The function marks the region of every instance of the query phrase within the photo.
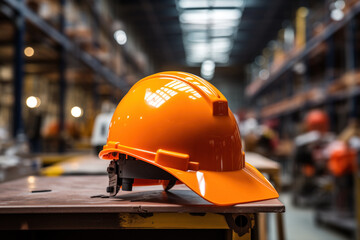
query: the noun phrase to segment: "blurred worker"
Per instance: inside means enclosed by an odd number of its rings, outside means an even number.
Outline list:
[[[352,174],[356,171],[356,151],[350,147],[344,142],[340,141],[336,141],[329,145],[328,150],[330,154],[330,158],[328,163],[328,167],[331,173],[336,177],[340,177],[345,175]]]
[[[338,140],[329,145],[327,149],[327,153],[329,157],[328,166],[329,171],[332,175],[334,180],[334,186],[333,199],[331,203],[332,207],[335,211],[338,217],[354,217],[353,215],[355,211],[354,196],[355,183],[354,182],[354,175],[357,170],[357,159],[360,148],[360,130],[359,125],[356,119],[350,119],[349,123],[345,129],[339,134]]]
[[[276,129],[279,123],[277,119],[272,119],[270,120],[266,120],[263,125],[260,126],[260,137],[258,143],[258,152],[263,155],[269,157],[273,157],[279,141],[277,131]]]
[[[96,118],[94,124],[91,140],[91,145],[92,145],[94,149],[96,154],[97,154],[102,150],[104,145],[106,145],[108,134],[109,129],[109,125],[111,121],[115,109],[114,105],[108,102],[104,102],[102,105],[101,112]]]
[[[250,118],[245,120],[238,123],[240,132],[243,137],[246,152],[247,151],[257,152],[256,151],[256,149],[260,134],[258,121],[254,118]]]
[[[276,125],[276,121],[268,121],[263,125],[259,125],[258,121],[254,118],[249,118],[239,123],[239,128],[244,140],[245,150],[258,153],[268,157],[272,156],[277,145],[278,141],[278,136],[275,130],[273,129]]]
[[[319,192],[319,184],[321,177],[327,172],[327,157],[324,151],[328,145],[330,143],[335,139],[334,135],[328,131],[329,125],[329,120],[326,112],[316,109],[311,111],[306,115],[304,123],[306,132],[300,135],[295,138],[295,155],[293,159],[293,180],[294,188],[293,203],[296,205],[300,204],[303,205],[313,205],[317,199],[317,195]]]
[[[43,138],[43,142],[42,147],[44,152],[52,152],[57,151],[59,144],[60,132],[58,119],[54,116],[50,115],[46,116],[45,115],[43,126],[41,130],[41,134]]]

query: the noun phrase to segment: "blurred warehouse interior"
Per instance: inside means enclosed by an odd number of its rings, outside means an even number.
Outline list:
[[[316,222],[334,224],[341,232],[339,239],[352,238],[359,229],[359,220],[360,182],[358,165],[360,141],[360,0],[296,0],[292,1],[280,0],[269,1],[263,0],[114,0],[99,1],[91,0],[0,0],[0,182],[34,174],[50,172],[41,168],[75,157],[99,151],[106,142],[107,124],[118,103],[135,82],[146,76],[163,71],[183,71],[201,76],[219,89],[228,100],[230,109],[236,114],[246,151],[254,151],[278,162],[282,170],[281,188],[291,196],[294,206],[314,209]],[[326,119],[319,124],[328,126],[324,131],[317,128],[311,129],[306,121],[308,114],[315,109],[326,114]],[[342,159],[340,168],[332,159]],[[332,149],[341,149],[338,157]],[[301,159],[313,159],[307,163]],[[56,171],[48,175],[62,174]]]

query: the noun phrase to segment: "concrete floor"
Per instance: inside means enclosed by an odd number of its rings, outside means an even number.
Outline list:
[[[285,204],[286,208],[286,212],[284,216],[285,230],[285,236],[287,240],[348,240],[352,238],[327,226],[320,226],[316,225],[314,218],[314,210],[302,208],[296,208],[292,206],[291,201],[291,195],[288,193],[280,193],[280,200]],[[277,240],[276,228],[275,221],[275,215],[270,213],[269,220],[269,240]]]

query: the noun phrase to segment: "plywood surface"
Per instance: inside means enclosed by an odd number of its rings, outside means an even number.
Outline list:
[[[142,212],[199,212],[222,213],[246,213],[269,212],[283,212],[285,208],[283,204],[277,199],[256,202],[224,207],[214,205],[206,201],[190,190],[184,185],[178,185],[168,192],[164,192],[161,186],[156,186],[134,187],[133,192],[120,192],[115,198],[91,198],[91,196],[104,194],[108,181],[107,176],[72,176],[50,177],[37,177],[31,176],[17,180],[0,184],[0,214],[17,213],[95,213],[131,212],[135,213]],[[41,192],[45,190],[50,190],[52,191]]]

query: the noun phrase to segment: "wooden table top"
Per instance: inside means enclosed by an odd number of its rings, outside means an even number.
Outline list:
[[[129,213],[160,212],[166,212],[175,213],[179,212],[200,213],[247,213],[270,212],[284,212],[286,207],[277,199],[254,202],[223,207],[214,205],[206,201],[189,189],[184,185],[177,185],[168,192],[163,191],[161,186],[152,186],[134,187],[132,192],[128,192],[120,191],[116,197],[112,198],[91,198],[91,196],[105,194],[105,189],[108,184],[108,180],[107,176],[77,176],[43,177],[30,176],[28,177],[0,184],[0,214],[20,213],[24,214],[53,213],[104,213],[125,212]]]
[[[251,152],[245,152],[245,161],[249,163],[260,171],[260,172],[274,170],[279,170],[280,168],[280,164],[277,162],[267,158],[257,153]]]

